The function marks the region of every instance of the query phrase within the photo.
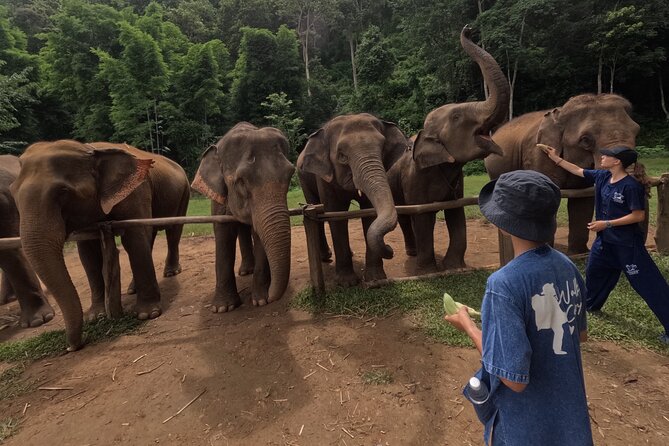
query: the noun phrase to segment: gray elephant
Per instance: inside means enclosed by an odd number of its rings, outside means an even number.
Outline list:
[[[600,164],[600,149],[618,146],[635,147],[635,140],[640,127],[631,117],[631,104],[623,97],[613,94],[584,94],[570,98],[562,107],[551,110],[529,113],[514,119],[494,132],[493,138],[502,149],[502,154],[488,157],[485,161],[486,168],[491,179],[496,179],[503,173],[518,169],[527,169],[536,170],[547,175],[562,189],[575,189],[587,187],[583,179],[570,174],[553,163],[535,144],[540,143],[555,147],[561,157],[583,168],[598,168]],[[588,233],[587,224],[592,218],[594,203],[594,198],[568,199],[569,230],[568,241],[568,252],[573,254],[587,252]]]
[[[369,114],[362,113],[335,117],[310,136],[306,145],[297,160],[297,170],[307,203],[323,203],[326,211],[347,211],[352,200],[358,201],[361,209],[374,207],[377,218],[362,218],[366,241],[366,257],[364,273],[364,280],[378,280],[386,277],[383,267],[383,258],[392,258],[394,252],[384,241],[384,236],[397,226],[397,216],[386,172],[408,148],[407,138],[394,123],[383,121]],[[353,268],[352,255],[349,244],[348,221],[330,222],[335,258],[335,266],[338,282],[343,285],[353,285],[360,281]],[[321,245],[321,259],[329,259],[327,244]]]
[[[86,144],[71,140],[33,143],[21,156],[21,172],[10,188],[20,213],[20,234],[26,256],[59,305],[64,316],[69,352],[78,349],[82,344],[83,314],[79,297],[64,263],[63,246],[68,234],[102,221],[177,216],[186,215],[190,191],[187,176],[180,166],[167,158],[126,145],[102,142]],[[157,281],[151,251],[158,227],[127,228],[120,239],[128,254],[133,275],[136,279],[137,297],[135,312],[140,319],[155,318],[161,314],[160,292]],[[87,313],[89,320],[105,314],[101,248],[99,240],[77,242],[80,259],[87,275],[92,295],[92,304]],[[183,225],[166,226],[168,252],[164,272],[165,277],[181,272],[178,248]]]
[[[489,89],[488,100],[477,102],[448,104],[431,111],[426,117],[423,129],[418,133],[412,151],[407,151],[387,173],[397,205],[413,205],[458,199],[463,197],[463,165],[469,161],[484,158],[493,153],[502,152],[488,134],[506,118],[510,95],[509,85],[501,69],[491,55],[470,41],[471,30],[466,26],[461,33],[460,40],[462,47],[479,66]],[[402,215],[399,220],[404,236],[407,255],[417,255],[417,266],[422,271],[433,271],[437,269],[434,250],[434,229],[436,216],[434,212],[410,216]],[[449,237],[449,245],[441,264],[444,269],[465,267],[464,257],[467,245],[466,222],[464,208],[444,210]]]
[[[20,327],[37,327],[53,319],[54,313],[43,292],[37,276],[25,257],[22,249],[0,251],[0,267],[3,271],[0,289],[0,303],[4,303],[15,296],[19,302],[21,308]],[[0,238],[19,237],[19,214],[9,189],[10,185],[17,177],[20,171],[20,163],[18,157],[7,155],[0,155]]]
[[[260,306],[280,299],[287,288],[290,270],[291,229],[287,205],[287,194],[294,168],[287,158],[289,149],[288,139],[278,130],[270,127],[258,128],[247,122],[237,124],[214,145],[205,151],[191,187],[212,199],[212,215],[230,215],[235,217],[240,223],[214,224],[216,244],[216,287],[212,308],[212,312],[226,312],[234,310],[241,302],[234,275],[235,243],[239,236],[243,257],[254,260],[252,300],[253,305]],[[248,234],[251,227],[253,236],[253,256],[244,256],[244,252],[249,250]],[[247,267],[242,267],[239,273],[248,272]]]

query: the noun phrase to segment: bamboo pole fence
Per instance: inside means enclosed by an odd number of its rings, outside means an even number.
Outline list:
[[[71,234],[66,241],[78,241],[100,239],[103,255],[103,273],[105,284],[105,305],[107,316],[111,318],[119,317],[122,313],[121,304],[120,270],[118,257],[119,253],[114,237],[121,234],[126,228],[153,226],[162,227],[180,224],[209,223],[234,223],[239,221],[232,216],[220,215],[212,216],[193,216],[141,219],[102,222],[90,228]],[[320,244],[319,225],[325,222],[377,216],[374,209],[365,209],[335,212],[326,212],[322,204],[314,205],[309,204],[293,209],[289,209],[289,216],[302,215],[307,245],[311,281],[317,300],[325,296],[325,283],[319,249]],[[659,178],[651,178],[651,186],[657,188],[658,209],[655,241],[658,253],[665,255],[669,255],[669,174],[664,174]],[[396,206],[399,215],[412,215],[478,205],[478,197],[467,197],[455,200],[425,204]],[[514,256],[509,238],[498,232],[500,265],[506,264]],[[452,274],[468,270],[464,269],[431,274],[425,276],[368,282],[364,286],[369,288],[399,281]],[[593,188],[561,190],[561,198],[574,198],[589,197],[593,195]],[[21,241],[19,237],[12,238],[0,238],[0,251],[21,248]]]

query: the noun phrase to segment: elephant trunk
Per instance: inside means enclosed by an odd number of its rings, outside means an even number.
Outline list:
[[[21,213],[20,232],[23,249],[25,254],[38,276],[52,293],[60,308],[65,322],[68,351],[74,351],[82,346],[82,338],[83,314],[79,296],[65,265],[63,250],[66,234],[63,220],[58,216],[41,215],[36,218],[36,212],[27,212],[22,208]]]
[[[353,174],[353,183],[368,197],[376,211],[377,216],[368,229],[366,237],[367,243],[370,249],[382,258],[389,259],[393,257],[393,249],[384,242],[384,235],[396,228],[398,220],[393,198],[384,167],[379,157],[371,156],[353,157],[350,161]]]
[[[271,281],[268,293],[268,301],[272,302],[281,298],[287,288],[290,272],[291,231],[285,192],[283,195],[271,194],[263,200],[262,204],[253,209],[253,226],[263,245],[266,253],[270,269]]]
[[[496,61],[490,54],[480,47],[474,44],[470,39],[471,29],[466,26],[461,33],[460,38],[461,45],[465,51],[479,66],[489,90],[489,95],[486,101],[476,103],[477,108],[480,110],[480,115],[484,121],[478,132],[486,135],[506,119],[510,100],[510,86],[504,74]]]

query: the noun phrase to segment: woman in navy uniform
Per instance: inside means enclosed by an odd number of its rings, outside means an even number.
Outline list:
[[[570,173],[584,178],[595,185],[595,220],[587,225],[590,230],[596,232],[597,236],[592,246],[586,269],[587,310],[596,312],[601,309],[623,272],[636,292],[643,298],[663,326],[665,331],[660,337],[661,342],[669,345],[669,286],[645,248],[644,235],[639,225],[645,218],[645,196],[649,194],[649,186],[643,165],[637,162],[637,152],[627,147],[616,147],[609,149],[601,149],[601,170],[583,169],[559,157],[554,148],[541,144],[537,144],[553,162]],[[628,174],[626,168],[635,163],[633,175]]]

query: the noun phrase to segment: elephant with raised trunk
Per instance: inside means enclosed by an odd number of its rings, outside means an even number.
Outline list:
[[[484,158],[493,153],[501,153],[501,150],[489,136],[490,132],[506,119],[510,96],[509,84],[499,66],[492,56],[470,40],[471,29],[466,26],[461,32],[460,41],[463,48],[478,65],[489,88],[489,97],[484,101],[448,104],[431,111],[426,117],[423,128],[417,135],[413,149],[405,153],[398,163],[393,166],[388,173],[396,204],[416,205],[463,198],[463,166],[470,161]],[[437,270],[434,248],[434,229],[437,212],[400,217],[399,221],[404,235],[407,255],[417,255],[417,266],[422,272]],[[465,267],[464,257],[467,245],[466,222],[464,208],[444,210],[449,237],[449,246],[440,266],[445,269]]]
[[[281,298],[287,288],[290,271],[291,231],[287,203],[287,194],[294,168],[288,160],[289,144],[287,138],[277,129],[269,127],[258,128],[247,122],[237,124],[215,144],[205,151],[191,187],[212,199],[212,215],[230,215],[235,217],[240,223],[214,224],[216,247],[216,284],[212,312],[226,312],[234,310],[241,302],[234,275],[236,240],[239,235],[242,248],[247,244],[245,235],[252,226],[254,259],[252,300],[253,306],[262,306]]]
[[[386,277],[383,267],[383,259],[393,258],[392,248],[384,243],[384,236],[397,226],[397,216],[386,172],[406,151],[408,144],[406,137],[394,123],[383,121],[369,114],[362,113],[335,117],[310,136],[297,161],[298,174],[307,202],[312,204],[323,203],[326,211],[347,211],[352,200],[358,201],[361,209],[374,207],[378,217],[362,219],[366,240],[366,257],[364,273],[364,280],[378,280]],[[347,220],[329,222],[335,254],[335,266],[338,282],[343,285],[352,285],[358,283],[359,279],[353,268]],[[325,242],[321,247],[321,259],[328,259],[327,246]],[[324,240],[323,230],[320,237]]]
[[[20,233],[25,253],[36,272],[53,295],[64,316],[69,352],[78,349],[82,344],[83,313],[79,296],[65,265],[62,248],[69,233],[103,221],[178,216],[186,215],[190,191],[187,176],[179,165],[160,155],[148,153],[128,145],[102,142],[86,144],[71,140],[32,143],[20,157],[21,172],[10,188],[20,213]],[[136,281],[137,301],[134,311],[140,319],[155,318],[161,314],[160,294],[151,251],[158,227],[153,227],[126,228],[120,240],[128,254],[133,275]],[[102,273],[102,254],[99,240],[77,242],[80,259],[87,275],[92,295],[87,317],[92,319],[105,314],[104,301],[105,288]],[[165,277],[180,273],[178,246],[183,225],[173,225],[166,228],[168,251],[164,272]]]
[[[631,117],[631,104],[623,97],[613,94],[583,94],[571,98],[562,107],[551,110],[528,113],[514,119],[497,130],[492,137],[502,149],[502,154],[488,157],[484,163],[491,179],[496,179],[503,173],[519,169],[530,169],[544,173],[562,189],[576,189],[588,187],[583,179],[569,173],[553,163],[535,144],[540,143],[555,147],[560,157],[583,168],[600,168],[600,149],[622,146],[634,148],[639,126]],[[587,244],[589,235],[587,224],[592,218],[595,197],[587,198],[568,199],[569,230],[568,241],[568,252],[572,254],[588,252]]]
[[[35,273],[25,257],[22,249],[0,250],[0,267],[3,272],[0,287],[0,304],[5,303],[15,296],[21,308],[20,327],[37,327],[53,319],[54,311],[45,297],[38,279]],[[17,157],[10,155],[0,155],[0,238],[19,237],[19,214],[9,188],[11,183],[18,177],[20,169],[20,163]]]

